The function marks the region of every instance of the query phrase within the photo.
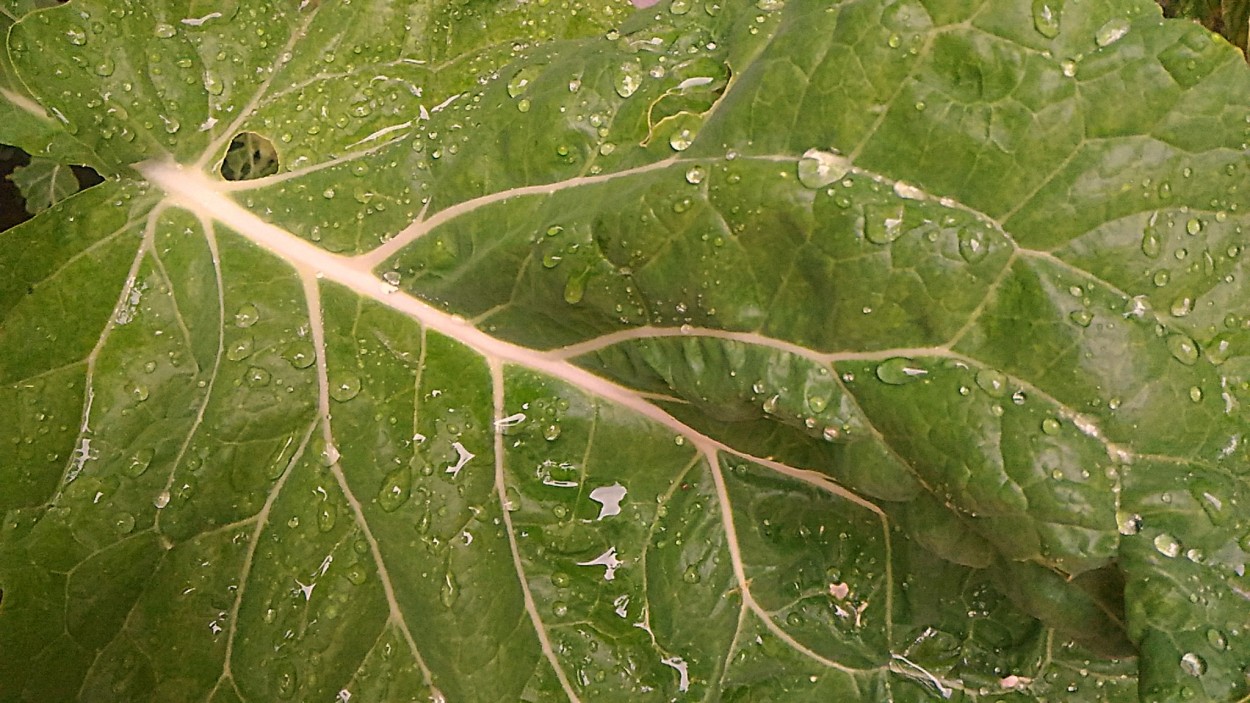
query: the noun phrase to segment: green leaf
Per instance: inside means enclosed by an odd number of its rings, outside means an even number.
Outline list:
[[[16,185],[25,201],[25,207],[30,214],[34,215],[47,209],[78,191],[80,186],[74,173],[68,166],[52,160],[33,157],[29,165],[17,167],[7,178]]]
[[[712,3],[680,0],[633,13],[627,2],[76,2],[24,16],[8,35],[15,75],[110,179],[0,236],[0,652],[2,701],[482,700],[1105,701],[1244,700],[1250,693],[1246,411],[1250,381],[1245,224],[1250,77],[1238,51],[1192,23],[1167,20],[1146,0],[982,0]]]

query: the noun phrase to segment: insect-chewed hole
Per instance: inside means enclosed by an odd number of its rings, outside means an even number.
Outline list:
[[[226,180],[235,181],[256,179],[275,174],[279,169],[278,154],[271,141],[262,135],[252,132],[241,132],[233,138],[221,166],[220,172]]]

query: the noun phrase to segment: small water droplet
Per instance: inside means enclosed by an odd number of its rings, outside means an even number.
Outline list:
[[[927,374],[927,370],[917,364],[913,360],[903,357],[894,357],[883,362],[876,367],[876,374],[879,380],[890,385],[902,385],[918,380]]]
[[[696,565],[690,565],[683,571],[683,581],[688,584],[698,584],[701,580],[701,576]]]
[[[153,501],[153,505],[158,509],[163,509],[168,505],[171,499],[170,491],[166,490],[158,494]]]
[[[669,144],[672,149],[679,152],[684,151],[690,147],[697,135],[697,129],[693,127],[680,127],[671,133],[669,139]]]
[[[1140,247],[1143,254],[1149,258],[1157,258],[1161,255],[1163,243],[1163,236],[1153,224],[1146,227],[1143,232]]]
[[[269,371],[261,367],[253,366],[248,368],[244,375],[244,379],[248,386],[253,387],[263,387],[268,385],[271,380],[271,375]]]
[[[555,617],[565,617],[567,614],[569,609],[568,605],[565,601],[557,600],[552,603],[552,612]]]
[[[1154,538],[1153,543],[1157,551],[1167,557],[1173,558],[1179,555],[1181,551],[1181,545],[1179,541],[1168,533],[1161,533]]]
[[[395,469],[385,476],[377,497],[378,505],[386,512],[393,512],[406,503],[410,496],[411,488],[411,469],[406,465]]]
[[[1227,640],[1222,632],[1216,629],[1209,629],[1207,632],[1207,639],[1213,648],[1221,651],[1227,647]]]
[[[1059,433],[1062,426],[1059,420],[1053,417],[1044,419],[1041,425],[1043,432],[1048,435],[1055,435]]]
[[[799,627],[803,626],[805,622],[803,617],[798,612],[792,612],[787,615],[786,621],[789,626],[794,627]]]
[[[1187,294],[1183,294],[1176,297],[1172,302],[1170,308],[1171,315],[1175,317],[1184,317],[1188,315],[1193,311],[1195,303],[1194,296]]]
[[[706,170],[701,166],[691,166],[686,172],[685,178],[688,183],[696,185],[702,183],[706,176]]]
[[[1189,396],[1192,402],[1196,403],[1201,401],[1203,397],[1203,392],[1201,388],[1197,386],[1194,386],[1189,389]]]
[[[1062,5],[1062,0],[1034,0],[1032,4],[1032,13],[1034,26],[1038,33],[1047,38],[1054,38],[1059,34]]]
[[[851,169],[851,164],[849,160],[842,156],[831,152],[814,149],[808,149],[799,160],[797,166],[797,175],[801,184],[808,188],[816,189],[829,185],[843,178]]]
[[[87,34],[81,27],[71,27],[66,30],[66,36],[69,43],[75,46],[84,46],[87,42]]]
[[[548,441],[554,441],[559,438],[562,432],[560,425],[555,423],[553,423],[546,426],[543,431],[544,439]]]
[[[296,693],[298,686],[298,678],[296,670],[293,664],[284,660],[278,664],[274,670],[274,685],[276,689],[276,694],[279,698],[284,700],[292,698]]]
[[[1235,355],[1232,335],[1228,333],[1221,333],[1212,339],[1211,341],[1204,349],[1205,356],[1210,363],[1217,366],[1222,364],[1230,358]]]
[[[517,98],[526,92],[532,82],[542,72],[543,66],[539,65],[531,65],[523,68],[518,71],[507,84],[507,91],[509,96],[513,98]]]
[[[1094,317],[1094,314],[1088,310],[1080,309],[1070,313],[1069,317],[1072,322],[1081,327],[1089,327]]]
[[[164,39],[171,38],[176,34],[176,29],[173,25],[162,22],[155,25],[154,29],[154,33],[156,37]]]
[[[1000,397],[1005,394],[1006,390],[1007,379],[1004,374],[994,369],[987,368],[983,368],[976,373],[975,380],[978,386],[989,395],[993,397]]]

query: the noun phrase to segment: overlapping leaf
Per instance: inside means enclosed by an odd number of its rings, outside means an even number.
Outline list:
[[[9,39],[24,84],[108,172],[125,173],[0,238],[3,530],[0,546],[0,648],[0,697],[16,700],[1114,700],[1238,699],[1247,695],[1244,396],[1247,388],[1242,208],[1250,93],[1240,56],[1197,26],[1162,21],[1150,2],[674,2],[629,17],[611,3],[273,2],[265,3],[75,3],[24,18]],[[279,172],[253,180],[223,181],[215,169],[238,134],[272,143]]]

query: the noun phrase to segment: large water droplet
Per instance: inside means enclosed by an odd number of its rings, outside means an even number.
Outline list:
[[[636,62],[627,62],[620,65],[618,69],[614,87],[617,94],[623,98],[628,98],[634,94],[641,84],[643,72],[640,64]]]
[[[1120,534],[1127,536],[1135,535],[1140,531],[1142,524],[1142,517],[1137,514],[1133,514],[1117,511],[1116,515],[1117,527]]]
[[[701,166],[696,165],[691,167],[686,171],[685,178],[688,183],[695,185],[702,183],[706,176],[706,170]]]
[[[144,474],[148,469],[155,455],[155,451],[151,448],[144,448],[137,451],[123,468],[122,473],[127,476],[132,478],[136,478]]]
[[[904,208],[902,204],[892,204],[890,205],[873,205],[865,208],[865,237],[869,242],[880,245],[889,244],[901,237],[903,233]]]
[[[1194,365],[1197,361],[1199,357],[1199,348],[1193,339],[1183,334],[1172,334],[1167,339],[1167,345],[1170,352],[1174,359],[1185,365],[1190,366]]]
[[[590,272],[589,268],[582,271],[582,272],[571,275],[567,280],[563,293],[563,297],[566,303],[573,305],[580,303],[583,300],[586,288],[586,284]]]
[[[411,469],[407,466],[402,466],[388,473],[383,481],[377,497],[378,504],[385,512],[393,512],[406,503],[410,496],[411,488]]]
[[[913,360],[903,357],[894,357],[879,364],[876,369],[876,375],[882,382],[893,385],[902,385],[918,380],[927,374],[927,370],[917,364]]]
[[[259,311],[255,305],[251,303],[246,303],[239,308],[235,314],[235,323],[237,327],[245,328],[253,326],[259,319],[260,315]]]
[[[250,335],[246,335],[230,343],[226,351],[226,356],[229,361],[240,361],[248,357],[253,353],[254,345],[254,338]]]
[[[1034,27],[1041,35],[1047,38],[1053,38],[1057,36],[1060,30],[1060,23],[1062,7],[1062,0],[1034,0],[1032,4],[1032,11]]]
[[[844,157],[831,152],[814,149],[808,149],[797,163],[797,173],[800,183],[806,187],[814,189],[826,186],[844,177],[851,169],[851,162]]]
[[[66,37],[70,44],[77,46],[84,46],[87,42],[87,34],[81,27],[71,27],[66,30]]]
[[[349,374],[337,375],[330,380],[330,385],[329,394],[335,401],[342,402],[350,401],[358,395],[362,387],[361,379],[357,376]]]
[[[1123,18],[1115,18],[1105,23],[1097,32],[1095,36],[1095,42],[1100,47],[1106,47],[1120,40],[1128,33],[1130,26],[1129,21]]]
[[[1165,556],[1172,558],[1178,556],[1181,550],[1181,544],[1176,538],[1167,533],[1161,533],[1154,538],[1153,543],[1157,551]]]
[[[964,228],[959,231],[958,238],[958,249],[961,257],[970,264],[978,263],[985,258],[989,251],[988,244],[982,231],[974,228]]]
[[[1187,652],[1181,657],[1180,662],[1181,669],[1187,674],[1194,677],[1199,677],[1204,675],[1207,669],[1207,665],[1204,659],[1195,653],[1191,652]]]
[[[287,348],[284,356],[293,367],[299,369],[305,369],[313,365],[316,360],[316,354],[313,345],[307,341],[300,340],[290,344]]]

